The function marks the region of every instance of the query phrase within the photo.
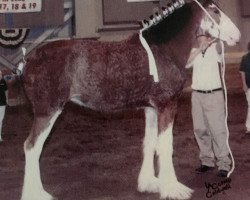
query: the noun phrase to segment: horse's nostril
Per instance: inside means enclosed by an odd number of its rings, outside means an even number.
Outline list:
[[[229,39],[232,41],[237,41],[238,40],[235,36],[235,38],[230,36]]]
[[[230,40],[235,41],[237,44],[239,42],[240,38],[241,37],[230,37]]]

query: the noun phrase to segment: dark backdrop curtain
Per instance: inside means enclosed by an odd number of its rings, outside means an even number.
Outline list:
[[[245,17],[250,17],[250,0],[241,0],[241,6],[242,16]]]

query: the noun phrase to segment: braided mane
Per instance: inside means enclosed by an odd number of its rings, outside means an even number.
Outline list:
[[[191,7],[191,3],[187,3],[182,6],[173,10],[173,12],[166,16],[162,15],[164,16],[159,20],[155,20],[153,24],[143,29],[142,30],[142,34],[148,43],[153,44],[160,44],[165,43],[169,41],[175,37],[187,26],[190,19],[193,15]],[[219,5],[216,3],[212,0],[201,0],[200,2],[202,3],[204,7],[206,7],[212,4]]]
[[[142,31],[142,36],[146,39],[148,43],[159,44],[165,43],[172,39],[174,37],[179,33],[180,33],[183,28],[188,24],[188,22],[192,15],[191,7],[190,4],[187,4],[182,7],[176,10],[170,15],[161,19],[159,22]]]

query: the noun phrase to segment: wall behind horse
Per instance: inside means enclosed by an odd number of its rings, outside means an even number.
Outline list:
[[[99,0],[87,1],[89,0],[75,0],[75,8],[76,38],[94,38],[92,37],[100,38],[105,37],[108,41],[110,35],[112,35],[110,38],[114,39],[127,37],[127,36],[132,33],[128,31],[138,30],[140,26],[137,21],[147,18],[153,13],[154,8],[156,8],[159,3],[152,2],[138,3],[129,3],[125,0],[118,0],[112,3],[112,1],[108,0],[101,0],[102,2],[101,4]],[[139,11],[142,14],[138,14]]]
[[[243,34],[242,37],[242,43],[241,41],[242,47],[245,51],[247,47],[247,43],[250,42],[250,33],[249,35],[250,29],[250,1],[248,0],[241,0],[239,1],[238,1],[240,5],[239,4],[242,18],[241,16],[241,29]]]
[[[97,32],[97,28],[101,26],[102,22],[102,5],[99,0],[90,0],[92,1],[86,0],[75,0],[75,21],[76,31],[75,29],[76,38],[89,38],[100,37],[99,33]]]
[[[85,0],[75,0],[76,10],[75,9],[76,15],[76,38],[100,38],[103,40],[117,40],[126,38],[127,36],[131,34],[132,25],[126,27],[124,24],[121,24],[126,28],[117,32],[117,27],[122,26],[118,23],[112,26],[108,26],[103,23],[103,4],[98,0],[91,0],[93,1]],[[248,34],[250,31],[250,18],[242,18],[241,13],[240,0],[218,0],[219,3],[222,9],[232,20],[239,28],[242,34],[242,38],[239,45],[230,48],[226,47],[228,52],[237,52],[246,50],[246,45],[247,41],[250,41],[250,35]],[[152,2],[152,12],[154,5]],[[108,12],[112,12],[112,10],[108,10]],[[122,9],[122,7],[120,8],[117,7],[117,9]],[[165,0],[161,2],[166,2]],[[148,16],[152,13],[149,13],[148,15]]]

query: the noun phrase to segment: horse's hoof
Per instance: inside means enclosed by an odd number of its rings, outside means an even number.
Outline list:
[[[163,199],[167,199],[167,198],[171,199],[186,200],[191,198],[193,191],[193,190],[187,187],[176,180],[177,181],[173,181],[175,182],[169,181],[170,182],[163,184],[165,185],[160,185],[160,189],[159,187],[160,193],[160,198]]]
[[[47,192],[43,190],[42,191],[36,192],[32,191],[24,193],[23,194],[21,198],[21,200],[58,200],[58,199],[52,196]]]
[[[145,178],[140,178],[138,181],[138,191],[140,192],[144,192],[155,193],[159,192],[159,183],[158,178],[154,177],[143,177]]]

